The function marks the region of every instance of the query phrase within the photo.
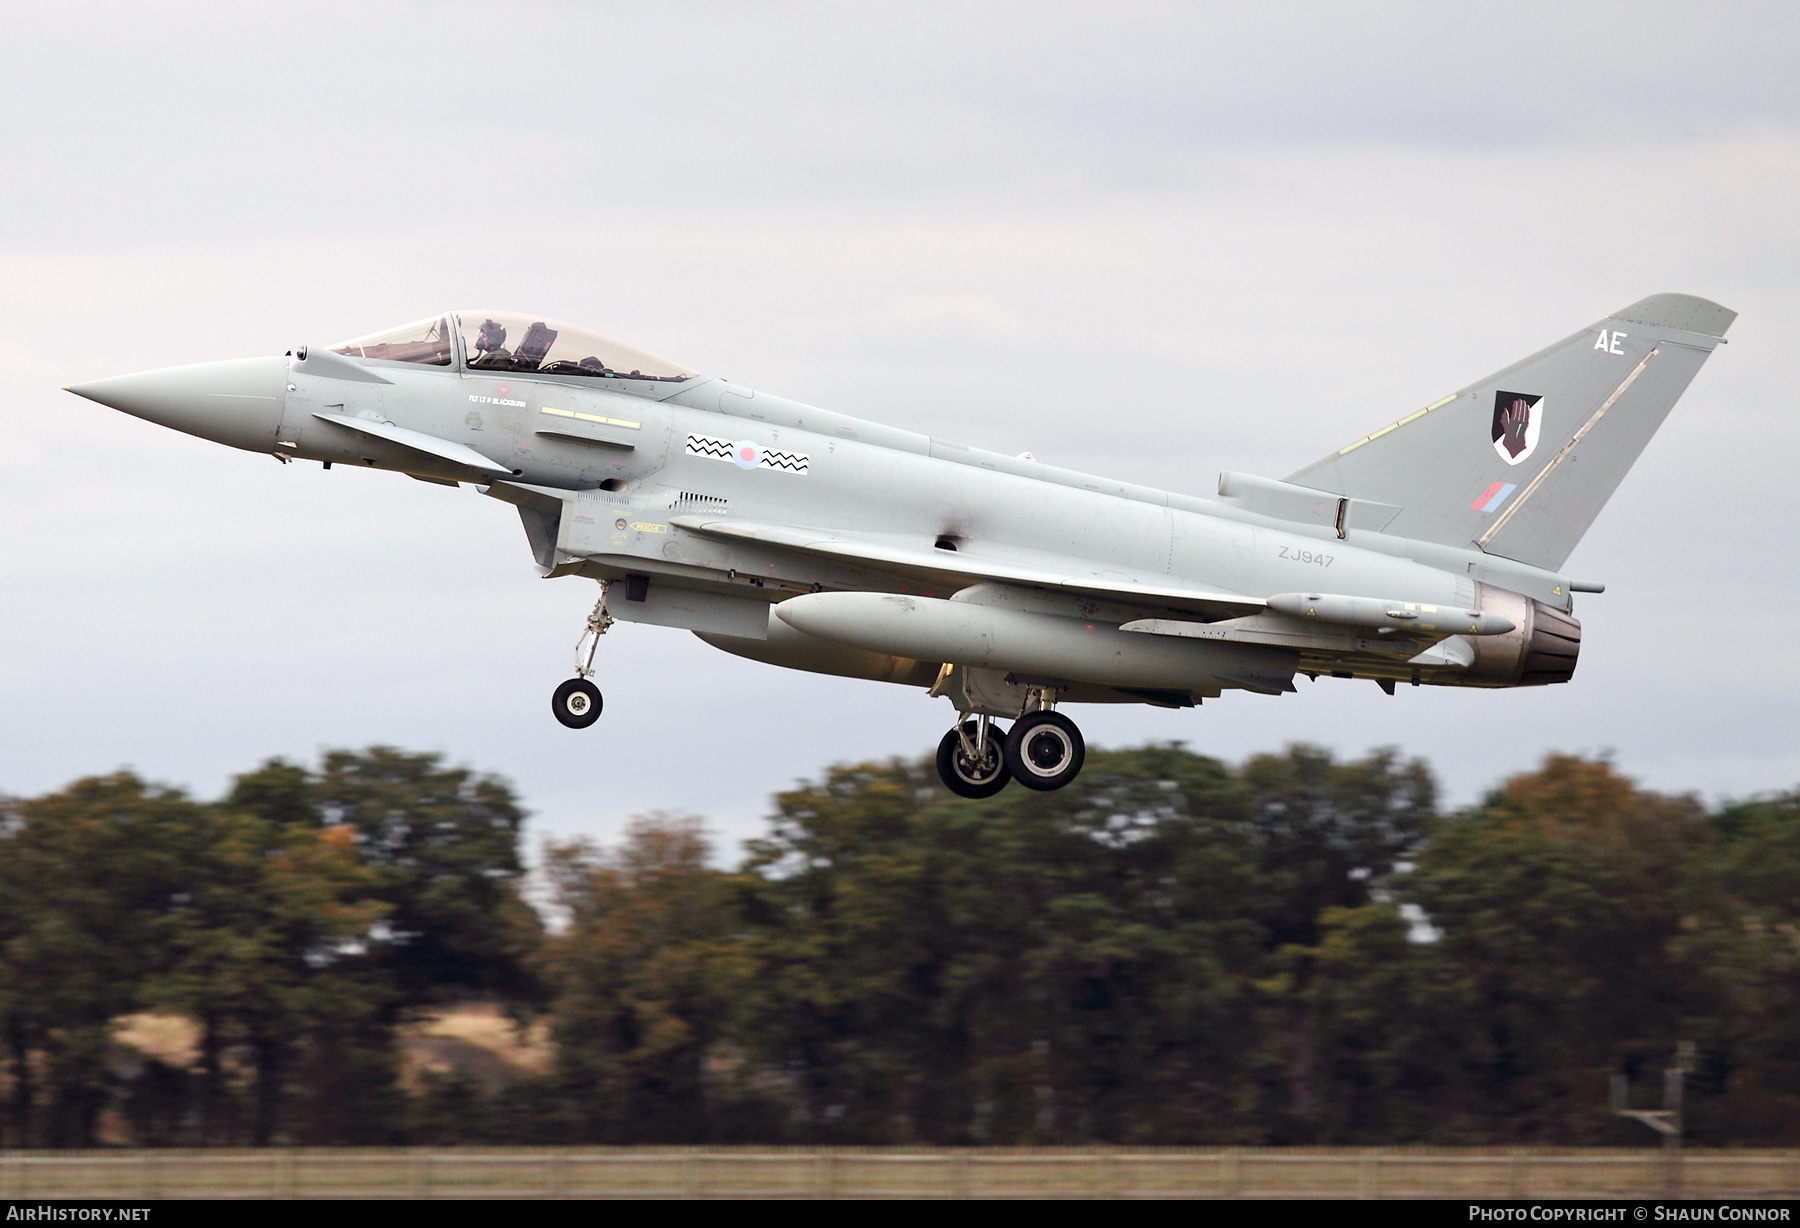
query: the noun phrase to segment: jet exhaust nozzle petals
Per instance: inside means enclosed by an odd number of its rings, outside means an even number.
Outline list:
[[[262,357],[189,365],[100,379],[69,386],[66,390],[95,402],[179,431],[224,444],[253,451],[270,451],[280,425],[284,406],[287,368],[284,357]]]

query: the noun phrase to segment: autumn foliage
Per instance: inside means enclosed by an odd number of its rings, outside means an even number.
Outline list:
[[[1606,1111],[1607,1078],[1627,1072],[1645,1097],[1679,1040],[1699,1047],[1688,1103],[1689,1137],[1712,1143],[1795,1143],[1800,1114],[1800,794],[1710,808],[1641,790],[1605,762],[1555,755],[1463,811],[1444,813],[1428,768],[1387,751],[1348,763],[1303,745],[1234,766],[1165,746],[1092,754],[1077,784],[1049,796],[1013,789],[981,803],[950,798],[924,761],[840,766],[775,800],[766,832],[732,861],[690,816],[644,816],[617,845],[548,845],[534,880],[519,859],[523,810],[503,781],[388,748],[329,753],[316,771],[272,761],[209,804],[120,773],[5,806],[0,822],[0,1084],[6,1146],[88,1146],[110,1120],[146,1144],[476,1142],[1130,1143],[1640,1143],[1649,1135]],[[410,1021],[453,1002],[496,1003],[549,1050],[542,1069],[498,1080],[453,1070],[406,1077],[397,1040]],[[118,1020],[136,1011],[189,1019],[199,1040],[191,1063],[148,1061],[117,1040]]]

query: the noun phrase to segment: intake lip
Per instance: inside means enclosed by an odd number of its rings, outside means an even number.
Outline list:
[[[258,357],[182,366],[101,379],[70,386],[67,391],[109,407],[176,430],[230,446],[261,452],[271,452],[281,421],[285,400],[287,360],[281,357]]]

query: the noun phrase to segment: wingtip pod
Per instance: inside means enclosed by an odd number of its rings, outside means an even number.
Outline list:
[[[1721,339],[1739,314],[1715,302],[1697,296],[1675,293],[1663,293],[1650,296],[1616,312],[1610,318],[1657,328],[1672,328]]]

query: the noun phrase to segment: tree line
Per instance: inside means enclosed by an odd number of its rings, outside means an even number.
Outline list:
[[[1078,782],[1052,795],[1013,790],[979,803],[950,797],[926,760],[840,766],[776,798],[766,831],[733,868],[720,868],[697,819],[644,817],[612,848],[581,841],[545,846],[537,908],[521,860],[522,805],[504,780],[390,748],[328,752],[316,769],[271,760],[210,803],[122,772],[0,807],[0,1146],[90,1147],[109,1113],[142,1145],[557,1143],[1649,1144],[1648,1131],[1607,1112],[1607,1078],[1626,1072],[1649,1108],[1676,1043],[1694,1041],[1699,1063],[1688,1083],[1688,1137],[1702,1143],[1800,1142],[1800,793],[1714,807],[1638,789],[1606,762],[1556,755],[1465,809],[1445,812],[1429,768],[1387,750],[1350,762],[1302,745],[1232,766],[1172,745],[1092,753]],[[399,1030],[423,1013],[468,1000],[499,1003],[519,1025],[548,1028],[549,1069],[493,1084],[459,1071],[403,1077]],[[199,1037],[191,1064],[145,1058],[117,1041],[118,1020],[136,1011],[185,1016]]]

